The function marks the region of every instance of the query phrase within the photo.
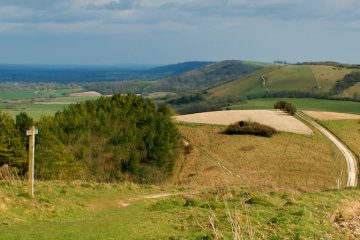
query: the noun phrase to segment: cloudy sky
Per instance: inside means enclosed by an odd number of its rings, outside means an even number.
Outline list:
[[[214,60],[237,59],[267,61],[282,60],[293,62],[315,60],[331,60],[349,63],[360,63],[360,0],[355,0],[0,0],[0,63],[65,64],[120,64],[124,63],[159,64],[173,63],[191,60]]]

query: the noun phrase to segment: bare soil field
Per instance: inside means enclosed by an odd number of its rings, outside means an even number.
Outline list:
[[[331,112],[327,112],[309,111],[302,111],[306,114],[313,118],[320,120],[347,120],[360,119],[360,115],[354,114],[343,113]]]
[[[176,116],[176,120],[180,122],[201,123],[205,124],[226,125],[240,121],[252,121],[267,125],[272,127],[279,131],[310,135],[313,133],[311,129],[304,124],[299,120],[289,115],[277,110],[229,110],[227,111],[220,111],[192,114]]]
[[[101,96],[103,95],[99,93],[94,91],[89,91],[85,92],[82,92],[72,93],[68,96],[75,97],[90,96]]]

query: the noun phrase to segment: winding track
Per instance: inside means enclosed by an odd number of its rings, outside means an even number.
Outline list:
[[[332,142],[337,146],[344,156],[347,162],[348,170],[348,176],[347,187],[356,187],[357,185],[357,160],[349,149],[333,134],[328,130],[315,121],[309,117],[302,113],[297,113],[297,116],[300,117],[300,118],[313,126],[323,134]]]

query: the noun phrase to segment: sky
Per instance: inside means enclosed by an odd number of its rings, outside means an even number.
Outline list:
[[[195,60],[217,61],[230,59],[249,60],[272,62],[276,60],[284,60],[290,62],[315,61],[334,61],[360,64],[360,0],[354,0],[192,0],[13,0],[0,0],[0,63],[27,64],[99,64],[104,65],[125,64],[167,64]]]

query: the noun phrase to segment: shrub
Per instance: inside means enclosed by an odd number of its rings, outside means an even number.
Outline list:
[[[269,126],[265,125],[255,122],[243,121],[241,121],[230,125],[225,129],[223,133],[225,134],[232,135],[251,135],[269,137],[278,132],[275,129]]]

